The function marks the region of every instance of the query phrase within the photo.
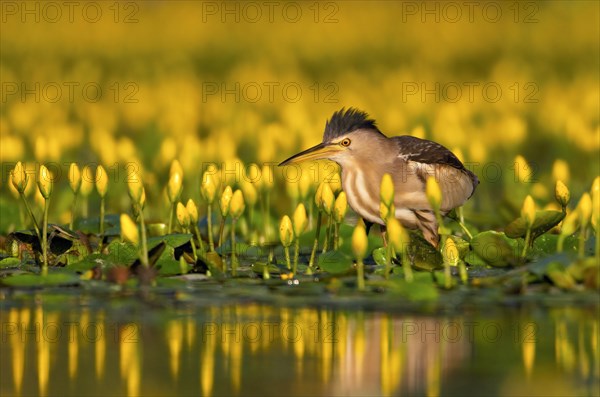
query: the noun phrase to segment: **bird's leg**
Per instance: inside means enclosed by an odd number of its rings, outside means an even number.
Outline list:
[[[381,234],[384,247],[387,247],[387,229],[385,225],[379,225]]]

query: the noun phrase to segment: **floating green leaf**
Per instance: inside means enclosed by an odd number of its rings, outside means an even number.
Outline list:
[[[496,267],[513,266],[519,263],[519,248],[515,240],[508,239],[504,233],[493,231],[486,231],[475,235],[471,241],[471,246],[476,255],[490,265]]]
[[[536,217],[531,228],[531,238],[533,242],[538,237],[550,230],[561,222],[566,214],[560,211],[546,210],[542,211],[536,211]],[[505,229],[506,236],[514,239],[517,238],[524,238],[527,231],[527,226],[525,218],[519,217],[508,225]]]
[[[325,253],[320,255],[318,259],[318,265],[320,269],[326,272],[333,274],[342,274],[350,271],[353,267],[353,260],[350,256],[339,251],[329,251]]]

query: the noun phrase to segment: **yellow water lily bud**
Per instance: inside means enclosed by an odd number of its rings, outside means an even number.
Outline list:
[[[330,215],[333,209],[334,201],[335,200],[333,192],[331,188],[328,183],[324,183],[322,189],[321,193],[322,201],[322,208],[324,212],[328,215]]]
[[[246,202],[250,207],[254,207],[257,201],[258,197],[257,191],[255,186],[249,181],[245,179],[241,185],[241,188]]]
[[[192,199],[188,199],[186,206],[187,211],[190,217],[190,221],[191,223],[195,224],[197,223],[199,218],[198,214],[198,210],[196,205]]]
[[[127,179],[128,187],[128,191],[131,198],[136,204],[140,204],[142,196],[144,193],[144,189],[141,177],[139,173],[130,173]]]
[[[142,208],[144,208],[146,200],[146,195],[145,190],[146,189],[142,188],[142,192],[141,196],[139,200],[139,206]]]
[[[533,225],[536,215],[536,207],[533,198],[528,194],[523,203],[521,211],[521,216],[525,219],[528,226]]]
[[[439,211],[442,201],[442,195],[440,187],[438,181],[432,176],[428,176],[426,183],[426,196],[430,205],[434,210]]]
[[[390,219],[395,217],[395,208],[394,204],[388,207],[388,206],[384,204],[386,203],[380,202],[380,216],[383,221],[386,222]]]
[[[590,194],[586,192],[582,196],[578,204],[577,210],[578,210],[580,217],[581,226],[585,227],[589,221],[592,213],[592,200]]]
[[[215,179],[215,175],[211,172],[205,171],[202,178],[201,187],[201,193],[204,199],[211,205],[215,200],[218,187],[218,185]]]
[[[380,199],[382,203],[389,207],[393,204],[394,200],[394,196],[395,190],[393,180],[390,174],[385,173],[381,179],[380,192]]]
[[[577,229],[579,225],[579,211],[572,211],[566,216],[562,222],[560,233],[562,235],[572,235]]]
[[[280,237],[281,242],[284,247],[288,247],[292,244],[294,234],[293,233],[293,229],[291,219],[286,214],[281,220],[279,229]]]
[[[316,192],[315,193],[314,199],[316,207],[320,210],[322,209],[323,203],[322,193],[324,184],[326,183],[322,182],[318,185]]]
[[[233,194],[232,188],[230,186],[226,186],[226,187],[221,196],[220,201],[220,210],[223,217],[226,217],[229,213],[230,209],[230,205]]]
[[[183,188],[182,183],[183,182],[182,177],[183,173],[175,172],[170,175],[169,181],[167,185],[167,194],[169,199],[171,203],[175,202],[181,194]]]
[[[293,218],[293,227],[294,235],[298,238],[306,228],[308,224],[307,213],[304,204],[300,203],[297,207],[294,213]]]
[[[300,199],[304,201],[307,198],[310,191],[312,185],[312,181],[308,172],[302,169],[300,178],[298,182],[298,187]]]
[[[594,180],[592,184],[591,190],[592,194],[595,192],[599,192],[600,190],[600,176],[597,176]]]
[[[403,253],[407,247],[410,242],[410,238],[408,233],[404,227],[400,223],[396,218],[390,217],[386,224],[388,239],[390,245],[391,243],[397,253]]]
[[[245,203],[243,194],[241,190],[237,189],[232,196],[230,204],[230,210],[231,216],[235,219],[239,218],[242,214],[245,209]]]
[[[533,170],[532,169],[524,157],[520,155],[517,155],[514,160],[514,164],[515,180],[520,182],[525,183],[531,182],[533,174]]]
[[[12,184],[18,192],[22,194],[25,190],[27,186],[29,178],[22,163],[19,161],[11,172],[11,180]]]
[[[189,226],[190,224],[190,216],[187,210],[186,206],[185,206],[180,202],[178,202],[176,208],[176,214],[178,222],[181,226],[185,228]]]
[[[81,184],[81,173],[79,168],[77,164],[75,163],[71,163],[69,169],[68,177],[70,186],[73,192],[73,193],[77,194],[80,188]]]
[[[348,205],[347,202],[347,198],[346,193],[341,191],[335,201],[333,215],[334,215],[334,219],[337,223],[341,223],[343,221],[346,214]]]
[[[342,190],[341,177],[339,173],[340,172],[337,172],[331,176],[327,181],[333,193],[336,194]]]
[[[99,165],[96,170],[96,188],[100,196],[100,197],[104,197],[106,195],[107,191],[108,179],[108,175],[106,171],[102,166],[103,165]]]
[[[264,164],[262,167],[261,171],[260,182],[260,186],[263,190],[267,191],[271,189],[274,185],[273,166],[268,164]]]
[[[368,247],[368,240],[364,223],[361,221],[359,221],[354,229],[352,236],[352,250],[354,255],[356,259],[363,259],[366,255]]]
[[[53,177],[48,169],[43,165],[41,165],[40,168],[37,182],[39,191],[45,200],[49,199],[52,193],[53,187]]]
[[[174,159],[171,164],[170,169],[169,175],[170,177],[174,175],[174,174],[178,174],[182,177],[180,178],[183,179],[183,169],[180,163],[177,159]]]
[[[552,171],[552,176],[555,181],[561,181],[568,182],[570,177],[569,167],[566,161],[560,159],[556,159],[553,164]]]
[[[120,218],[121,236],[123,240],[131,242],[135,245],[139,245],[139,234],[137,226],[135,222],[126,214],[121,214]]]
[[[91,168],[86,165],[82,170],[82,177],[80,189],[80,194],[85,197],[89,195],[93,189],[95,184],[95,179],[94,174]]]
[[[555,187],[555,197],[562,207],[566,207],[568,204],[570,200],[570,194],[569,190],[565,184],[560,180],[557,180]]]
[[[455,243],[449,236],[445,243],[442,254],[444,261],[452,265],[456,265],[459,260],[459,253]]]

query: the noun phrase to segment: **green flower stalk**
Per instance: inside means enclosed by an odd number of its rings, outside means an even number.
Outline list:
[[[71,189],[73,193],[73,198],[71,212],[71,218],[69,227],[73,231],[76,214],[76,205],[78,193],[81,186],[81,173],[77,164],[75,163],[70,163],[68,178]]]
[[[230,203],[232,198],[233,192],[231,186],[226,186],[221,196],[220,201],[220,207],[221,219],[219,229],[219,237],[218,244],[219,248],[222,245],[223,241],[224,228],[226,219],[229,214],[230,208]]]
[[[167,195],[170,203],[169,218],[167,233],[168,231],[169,235],[172,231],[173,217],[175,210],[176,203],[177,203],[182,192],[183,186],[183,170],[178,160],[173,160],[170,170],[169,180],[167,186]]]
[[[583,258],[585,253],[585,243],[587,235],[587,227],[590,221],[592,214],[592,200],[590,194],[586,192],[583,195],[580,200],[577,208],[579,215],[580,230],[579,235],[579,258]]]
[[[143,266],[149,267],[148,251],[147,244],[147,235],[145,225],[145,220],[143,211],[145,203],[145,190],[141,178],[138,174],[131,174],[128,179],[128,187],[130,198],[131,198],[134,210],[138,215],[140,224],[141,236],[140,256],[140,260]]]
[[[565,184],[561,181],[559,179],[556,183],[555,188],[555,197],[557,201],[561,206],[563,212],[566,213],[566,209],[570,201],[570,194],[569,190]]]
[[[388,245],[393,247],[396,253],[400,256],[405,278],[407,282],[412,282],[414,278],[408,255],[406,251],[410,242],[410,238],[407,232],[396,218],[390,217],[387,222]]]
[[[82,198],[82,216],[86,219],[88,216],[88,197],[94,189],[95,186],[94,183],[95,180],[93,171],[89,166],[85,166],[82,170],[82,178],[80,187],[79,194]]]
[[[335,202],[335,197],[333,192],[329,183],[324,183],[321,192],[321,197],[322,211],[326,214],[328,218],[327,223],[327,227],[326,231],[325,240],[322,252],[324,253],[328,250],[331,239],[333,219],[332,215],[333,209]]]
[[[245,208],[245,204],[244,197],[242,191],[238,189],[233,194],[231,199],[230,208],[230,212],[232,221],[231,230],[231,259],[232,275],[235,277],[237,274],[237,259],[236,255],[235,234],[237,220],[240,218],[243,213]]]
[[[190,230],[191,218],[186,206],[185,206],[179,201],[176,206],[176,214],[177,220],[184,233],[189,233]],[[191,242],[192,250],[193,252],[194,262],[196,262],[198,257],[197,255],[197,251],[193,236],[192,235]],[[182,272],[186,273],[188,269],[182,268]]]
[[[593,182],[591,190],[592,206],[591,223],[596,235],[596,240],[595,254],[597,262],[600,262],[600,238],[599,233],[600,215],[600,177],[596,177]]]
[[[524,201],[523,206],[521,210],[521,216],[525,219],[527,228],[526,233],[524,247],[521,255],[522,259],[525,259],[528,248],[530,244],[531,236],[531,229],[535,220],[536,214],[535,204],[532,197],[528,194]]]
[[[285,215],[281,220],[279,230],[280,240],[284,248],[284,252],[287,266],[288,270],[291,270],[291,263],[290,259],[289,248],[294,238],[294,234],[291,220],[290,220],[289,216]]]
[[[212,224],[212,206],[216,198],[218,187],[214,174],[207,171],[205,171],[202,178],[201,187],[201,194],[204,199],[207,203],[207,218],[208,228],[209,250],[210,252],[214,252],[215,248],[214,242],[214,238]]]
[[[357,264],[357,283],[359,291],[365,291],[364,266],[363,260],[366,255],[368,247],[368,241],[365,226],[361,219],[356,226],[353,232],[352,237],[352,250],[356,260]]]
[[[42,229],[42,247],[43,259],[42,276],[46,276],[48,271],[48,243],[47,239],[48,219],[49,200],[53,189],[53,178],[48,169],[43,165],[41,165],[37,183],[39,191],[44,199],[44,207]]]
[[[339,230],[340,226],[344,219],[348,208],[346,192],[341,191],[335,201],[333,213],[333,217],[335,222],[334,237],[334,250],[338,250],[339,246]]]
[[[307,213],[304,204],[300,203],[297,207],[294,213],[293,218],[293,228],[295,239],[295,247],[293,269],[292,271],[294,276],[297,274],[297,268],[299,256],[300,244],[300,236],[304,231],[308,224]]]
[[[23,202],[31,220],[33,224],[36,234],[41,243],[42,238],[39,226],[31,208],[28,203],[25,196],[25,192],[29,181],[29,177],[26,172],[24,167],[20,161],[19,161],[11,172],[11,182],[13,186],[17,191],[20,197]]]
[[[100,222],[99,226],[100,242],[99,247],[101,251],[103,243],[104,237],[104,229],[105,207],[105,197],[107,192],[108,180],[108,175],[105,169],[100,165],[96,168],[96,188],[99,195],[101,199],[100,204]]]
[[[263,205],[263,217],[265,224],[265,233],[267,240],[271,241],[272,233],[273,232],[271,224],[270,213],[270,193],[274,185],[274,180],[272,166],[264,163],[261,170],[260,185],[261,194],[262,193],[264,198]]]
[[[202,237],[198,228],[198,222],[199,218],[197,206],[192,199],[188,199],[186,205],[186,209],[188,213],[190,218],[191,232],[197,237],[199,245],[199,250],[201,254],[205,253],[204,245],[203,244]],[[193,242],[193,237],[192,240]]]
[[[322,219],[322,190],[325,183],[321,183],[318,187],[315,194],[314,201],[317,212],[316,228],[315,237],[307,271],[307,274],[312,274],[316,252],[318,248]]]
[[[387,173],[383,175],[380,185],[380,216],[387,226],[390,220],[395,219],[394,195],[395,191],[393,180],[390,174]],[[392,262],[392,258],[394,254],[394,246],[388,242],[386,248],[387,253],[386,255],[385,278],[388,279],[391,272]]]

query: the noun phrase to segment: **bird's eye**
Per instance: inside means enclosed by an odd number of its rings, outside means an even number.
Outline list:
[[[346,138],[344,139],[340,142],[341,146],[348,147],[350,145],[351,141],[349,138]]]

